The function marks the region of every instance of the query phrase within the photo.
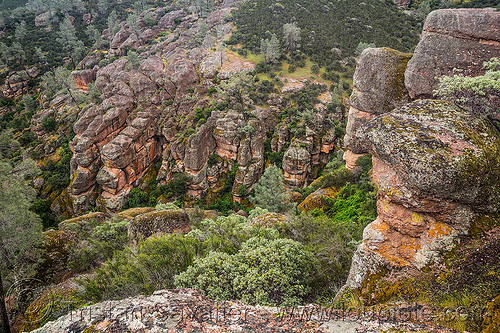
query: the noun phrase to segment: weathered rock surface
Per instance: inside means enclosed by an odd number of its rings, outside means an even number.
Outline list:
[[[401,105],[404,100],[396,100],[393,104],[396,108],[377,108],[378,112],[362,107],[366,105],[377,105],[377,98],[396,98],[366,89],[365,104],[355,89],[346,137],[346,159],[352,167],[359,154],[370,153],[373,157],[372,178],[379,191],[377,204],[378,218],[365,228],[362,243],[354,256],[349,277],[344,288],[360,288],[371,274],[377,273],[382,266],[391,269],[406,266],[420,269],[441,259],[443,254],[455,247],[457,236],[467,234],[477,214],[497,213],[500,209],[500,189],[498,185],[500,157],[500,132],[485,118],[476,116],[450,102],[433,100],[418,100]],[[460,68],[473,75],[482,73],[482,62],[500,54],[500,15],[494,10],[440,10],[431,13],[426,20],[421,40],[405,71],[405,84],[411,98],[431,96],[440,75],[451,74],[453,68]],[[365,75],[360,69],[354,81],[388,76],[382,65],[366,69]],[[393,70],[392,77],[398,77],[397,71]]]
[[[444,9],[431,12],[425,20],[421,39],[415,50],[413,57],[408,63],[408,68],[405,74],[405,83],[411,98],[428,98],[433,96],[433,92],[438,86],[438,78],[444,75],[452,75],[454,67],[463,70],[468,74],[474,76],[484,74],[482,63],[493,57],[500,57],[500,12],[490,9]]]
[[[143,214],[137,216],[130,222],[128,232],[129,237],[133,240],[136,241],[147,238],[156,233],[187,233],[189,230],[189,218],[187,214],[184,210],[180,209],[176,210],[154,211]]]
[[[88,84],[89,84],[94,82],[96,78],[96,74],[94,70],[88,69],[84,69],[86,70],[79,70],[71,72],[72,78],[75,84],[75,88],[82,91],[87,91],[88,89]]]
[[[0,89],[5,96],[9,97],[17,97],[24,93],[28,87],[29,81],[37,77],[40,71],[37,67],[33,67],[29,69],[11,73],[6,79],[4,85]]]
[[[354,87],[350,102],[353,107],[361,111],[375,114],[379,114],[387,112],[403,104],[409,100],[404,83],[404,75],[407,63],[410,59],[411,55],[387,48],[368,48],[363,51],[358,61],[353,79],[353,85]]]
[[[338,192],[332,188],[323,188],[317,190],[309,195],[296,207],[299,212],[306,212],[310,210],[317,209],[323,210],[326,206],[327,203],[325,199],[328,198],[334,198]]]
[[[289,218],[285,215],[277,213],[271,212],[257,216],[250,221],[249,224],[253,226],[254,225],[259,225],[263,227],[273,228],[276,224],[280,224],[286,222]]]
[[[455,331],[439,327],[401,322],[375,320],[376,313],[366,313],[366,315],[312,305],[300,306],[292,309],[286,308],[251,306],[239,301],[217,302],[206,298],[201,291],[189,289],[158,290],[149,296],[138,296],[116,301],[108,301],[81,308],[59,318],[32,332],[37,333],[87,332],[87,331],[116,333],[129,331],[134,332],[261,332],[306,332],[342,333],[402,331],[406,332],[421,331],[432,333],[450,333]]]
[[[148,29],[143,23],[144,13],[139,16],[139,31],[132,31],[124,21],[120,25],[120,29],[114,36],[106,30],[102,37],[110,43],[110,49],[105,52],[92,52],[77,65],[84,69],[72,72],[75,89],[85,91],[91,83],[100,91],[102,103],[88,103],[79,111],[68,94],[60,94],[54,97],[47,108],[33,116],[32,127],[42,141],[50,139],[42,124],[45,118],[54,117],[58,124],[72,123],[75,136],[70,145],[73,155],[70,165],[70,186],[57,197],[51,207],[54,213],[70,217],[84,213],[91,206],[97,205],[101,210],[113,213],[120,211],[132,189],[139,186],[148,193],[151,189],[145,179],[149,182],[154,176],[159,184],[167,184],[178,173],[185,173],[188,196],[198,200],[208,193],[216,199],[221,190],[227,191],[226,183],[229,175],[235,171],[231,192],[234,201],[244,201],[265,167],[264,150],[267,132],[275,132],[282,100],[277,94],[270,96],[271,105],[256,106],[249,102],[249,113],[229,108],[218,110],[214,108],[221,96],[206,94],[209,89],[214,90],[218,81],[228,79],[236,73],[253,71],[253,63],[232,52],[226,52],[220,43],[231,34],[232,26],[223,19],[231,10],[224,8],[211,13],[204,19],[208,29],[218,36],[200,43],[192,37],[197,33],[200,22],[198,15],[182,10],[166,12],[171,8],[166,7],[147,11],[158,23]],[[289,118],[283,120],[271,150],[276,153],[288,148],[284,162],[288,188],[304,187],[313,167],[327,162],[337,139],[334,128],[342,119],[341,111],[335,112],[327,111],[326,105],[331,101],[331,93],[320,94],[313,123],[306,128],[306,137],[290,147],[286,146],[292,137],[286,128],[293,120]],[[139,63],[131,64],[124,54],[130,48],[137,49]],[[45,144],[54,153],[57,146]],[[306,84],[305,80],[290,91]]]
[[[355,135],[363,149],[373,155],[373,166],[372,177],[379,190],[377,204],[378,218],[364,229],[362,244],[353,263],[347,285],[351,288],[357,288],[366,276],[381,266],[398,267],[410,265],[420,269],[440,259],[443,253],[452,249],[457,236],[467,233],[476,212],[498,212],[500,208],[499,200],[500,188],[495,180],[500,176],[497,172],[500,161],[500,132],[485,118],[471,118],[470,113],[449,102],[430,100],[419,100],[375,118],[357,131]]]
[[[423,196],[449,200],[465,205],[474,206],[476,209],[494,213],[500,209],[500,189],[495,181],[500,175],[500,135],[497,130],[487,119],[479,117],[471,117],[470,113],[449,102],[429,100],[418,100],[374,119],[356,133],[360,146],[388,164],[395,172],[398,178],[407,188],[403,193],[393,195],[394,199],[414,207],[422,207],[423,201],[410,201],[411,196],[417,198]],[[391,182],[379,182],[374,174],[375,179],[381,191],[390,191]]]
[[[368,48],[363,51],[358,62],[353,78],[353,92],[350,99],[351,104],[349,112],[344,143],[345,147],[351,149],[351,133],[354,134],[357,129],[375,116],[389,111],[409,101],[409,97],[404,84],[404,75],[410,55],[387,48]]]

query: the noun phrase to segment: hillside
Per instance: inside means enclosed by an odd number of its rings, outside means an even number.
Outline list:
[[[260,46],[260,39],[266,38],[266,31],[277,34],[279,41],[283,36],[283,26],[288,23],[296,22],[297,26],[301,29],[301,39],[302,51],[322,66],[328,65],[332,62],[341,58],[354,55],[356,48],[360,42],[368,44],[372,43],[378,47],[384,46],[408,52],[417,44],[420,27],[417,19],[400,11],[392,1],[313,1],[304,3],[299,1],[292,1],[281,4],[266,0],[264,1],[247,1],[241,4],[233,14],[233,20],[238,29],[228,43],[240,43],[249,50],[257,50]]]

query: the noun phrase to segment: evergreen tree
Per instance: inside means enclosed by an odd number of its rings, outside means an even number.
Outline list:
[[[76,31],[71,21],[67,17],[60,25],[58,33],[59,38],[56,38],[56,41],[61,44],[62,48],[67,54],[71,59],[72,64],[75,69],[75,61],[77,61],[84,55],[85,51],[85,47],[83,42],[79,40],[76,36]]]
[[[136,69],[139,67],[140,63],[137,53],[135,51],[129,50],[127,54],[127,58],[128,62],[125,67],[125,69],[129,71],[132,69]]]
[[[35,54],[38,59],[39,59],[40,63],[46,64],[47,62],[46,58],[44,53],[40,47],[35,47]]]
[[[15,37],[18,42],[22,42],[24,39],[26,35],[27,30],[26,29],[26,23],[24,20],[19,23],[20,24],[16,24]]]
[[[107,11],[109,7],[109,3],[108,0],[98,0],[97,5],[98,9],[102,16],[103,15],[107,12]]]
[[[202,44],[208,32],[208,27],[204,20],[200,20],[200,22],[198,26],[197,32],[195,36],[195,41],[200,45]]]
[[[87,26],[85,33],[94,44],[99,41],[100,41],[101,37],[101,35],[99,31],[91,24]]]
[[[140,34],[139,19],[139,15],[135,13],[133,13],[128,16],[126,21],[127,21],[128,28],[130,32],[134,33],[138,36]]]
[[[266,168],[262,176],[254,186],[254,196],[252,199],[256,206],[266,209],[273,212],[281,213],[286,212],[293,208],[294,204],[290,200],[285,188],[283,176],[280,169],[273,165]]]
[[[300,42],[301,38],[300,36],[301,30],[294,21],[293,23],[289,23],[284,25],[283,28],[284,39],[285,39],[288,51],[292,52],[293,51],[298,47],[301,45],[297,44]]]
[[[218,88],[218,92],[221,97],[230,101],[234,107],[241,110],[244,109],[248,99],[248,93],[254,82],[254,78],[250,75],[242,72],[232,76],[227,80],[223,81]]]
[[[37,216],[29,209],[36,193],[32,188],[25,186],[21,175],[16,173],[7,162],[0,161],[0,268],[5,269],[13,275],[15,281],[27,275],[27,271],[30,262],[36,262],[36,245],[42,240],[41,223]],[[10,327],[6,310],[3,291],[3,282],[2,275],[0,272],[0,317],[4,333],[6,332],[10,333]]]
[[[20,43],[16,41],[16,42],[13,43],[10,49],[10,53],[12,56],[15,62],[17,62],[21,63],[26,60],[26,55],[21,43]]]
[[[277,62],[280,57],[280,47],[279,42],[276,36],[276,34],[272,34],[270,39],[261,39],[261,54],[263,55],[264,61],[264,62],[269,63],[277,63]]]
[[[118,23],[118,17],[116,11],[117,10],[113,10],[108,17],[107,24],[108,30],[111,35],[112,35],[116,34],[119,30],[120,29]]]

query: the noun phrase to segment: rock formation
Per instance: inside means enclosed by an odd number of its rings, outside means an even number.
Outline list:
[[[500,56],[500,12],[489,9],[448,9],[431,12],[425,20],[421,39],[411,60],[405,73],[405,83],[411,98],[428,98],[433,97],[433,90],[437,88],[439,77],[443,75],[452,75],[454,67],[463,70],[465,74],[475,76],[485,73],[482,67],[483,62],[491,58]]]
[[[198,200],[208,193],[216,195],[226,186],[225,182],[230,172],[236,172],[231,192],[234,200],[241,201],[261,175],[264,167],[264,152],[266,133],[275,131],[277,125],[279,133],[271,147],[273,153],[285,149],[283,164],[287,185],[290,189],[305,186],[312,166],[327,162],[335,144],[334,126],[343,118],[341,114],[327,113],[326,106],[331,100],[331,94],[327,92],[319,96],[318,114],[312,123],[308,125],[305,138],[294,142],[288,147],[284,146],[291,138],[286,127],[292,121],[287,117],[278,126],[278,116],[281,99],[278,95],[270,97],[269,107],[251,106],[251,115],[232,108],[218,110],[214,108],[218,97],[206,93],[208,89],[215,89],[217,81],[230,79],[235,73],[253,71],[253,64],[234,54],[219,50],[219,43],[231,33],[232,26],[222,21],[229,8],[211,12],[204,20],[210,30],[217,32],[218,38],[200,44],[194,40],[200,21],[198,16],[181,10],[165,13],[165,7],[149,11],[159,23],[147,30],[143,25],[139,36],[124,23],[114,37],[107,32],[103,35],[111,43],[108,53],[93,52],[77,65],[84,70],[73,71],[72,76],[77,90],[86,91],[91,82],[100,91],[102,102],[87,104],[78,114],[74,107],[70,119],[59,119],[63,106],[72,102],[63,95],[58,95],[52,100],[51,108],[34,117],[33,124],[40,138],[44,136],[42,121],[45,117],[54,116],[59,123],[76,121],[72,128],[76,135],[70,144],[73,155],[71,162],[71,184],[52,204],[51,211],[69,217],[83,213],[92,205],[109,212],[118,212],[126,201],[131,189],[139,186],[146,189],[145,179],[155,178],[161,185],[170,182],[175,174],[184,172],[187,178],[188,195]],[[131,63],[124,53],[128,49],[138,49],[139,63]],[[240,188],[247,188],[246,193],[241,193]]]
[[[131,240],[136,241],[147,238],[155,233],[187,233],[189,230],[189,219],[187,213],[183,210],[178,209],[174,210],[154,211],[136,216],[129,224],[128,233]]]
[[[406,332],[420,330],[432,333],[449,333],[453,331],[444,328],[406,322],[398,322],[376,319],[375,313],[359,314],[310,304],[293,308],[286,308],[251,306],[239,301],[219,302],[206,298],[200,290],[184,289],[160,290],[148,296],[138,296],[116,301],[108,301],[75,310],[33,331],[33,333],[92,332],[198,332],[269,332],[366,332],[393,330]],[[68,286],[62,286],[51,296],[58,300],[59,293],[69,290]]]
[[[354,79],[354,88],[345,143],[348,150],[345,156],[350,165],[360,154],[371,153],[373,158],[372,178],[378,189],[378,218],[365,228],[362,243],[354,256],[349,277],[344,288],[356,289],[362,286],[370,275],[379,272],[382,267],[391,269],[410,266],[420,269],[438,260],[456,245],[457,236],[467,234],[476,216],[499,212],[500,188],[498,184],[500,156],[500,132],[487,118],[474,117],[466,110],[448,101],[428,100],[417,100],[407,103],[409,98],[432,97],[439,75],[451,74],[453,68],[459,68],[472,75],[482,73],[482,62],[500,54],[500,13],[490,10],[439,10],[431,13],[425,23],[422,38],[410,60],[405,56],[386,49],[367,50],[362,55]],[[394,62],[389,66],[382,65],[388,58]],[[367,83],[378,83],[375,88]]]

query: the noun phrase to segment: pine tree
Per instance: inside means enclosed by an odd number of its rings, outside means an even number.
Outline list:
[[[204,20],[200,20],[195,38],[196,43],[200,45],[202,44],[208,32],[208,27]]]
[[[266,209],[273,212],[281,213],[286,212],[293,208],[294,204],[290,200],[285,188],[283,176],[280,169],[273,165],[266,168],[262,176],[254,186],[254,196],[252,199],[256,206]]]
[[[20,24],[16,24],[15,37],[18,42],[22,42],[24,39],[26,35],[27,30],[26,29],[26,23],[24,20],[19,23]]]
[[[87,26],[85,33],[94,44],[101,39],[101,35],[97,29],[91,24]]]
[[[118,18],[116,11],[117,10],[113,10],[108,17],[107,24],[109,33],[112,35],[116,34],[119,31]]]
[[[59,38],[56,38],[56,41],[61,44],[62,48],[67,54],[71,59],[72,64],[75,69],[75,61],[79,60],[83,56],[85,52],[85,47],[83,42],[79,40],[76,36],[76,31],[71,21],[67,17],[60,25],[58,33]]]
[[[278,40],[276,36],[276,34],[272,34],[270,39],[261,39],[261,54],[263,55],[264,61],[264,62],[269,63],[277,63],[277,62],[280,57],[280,45]]]
[[[295,50],[295,49],[301,45],[297,44],[299,43],[301,39],[300,32],[301,34],[301,29],[297,26],[295,22],[292,23],[284,24],[283,29],[284,38],[285,40],[287,45],[287,49],[291,52]]]

